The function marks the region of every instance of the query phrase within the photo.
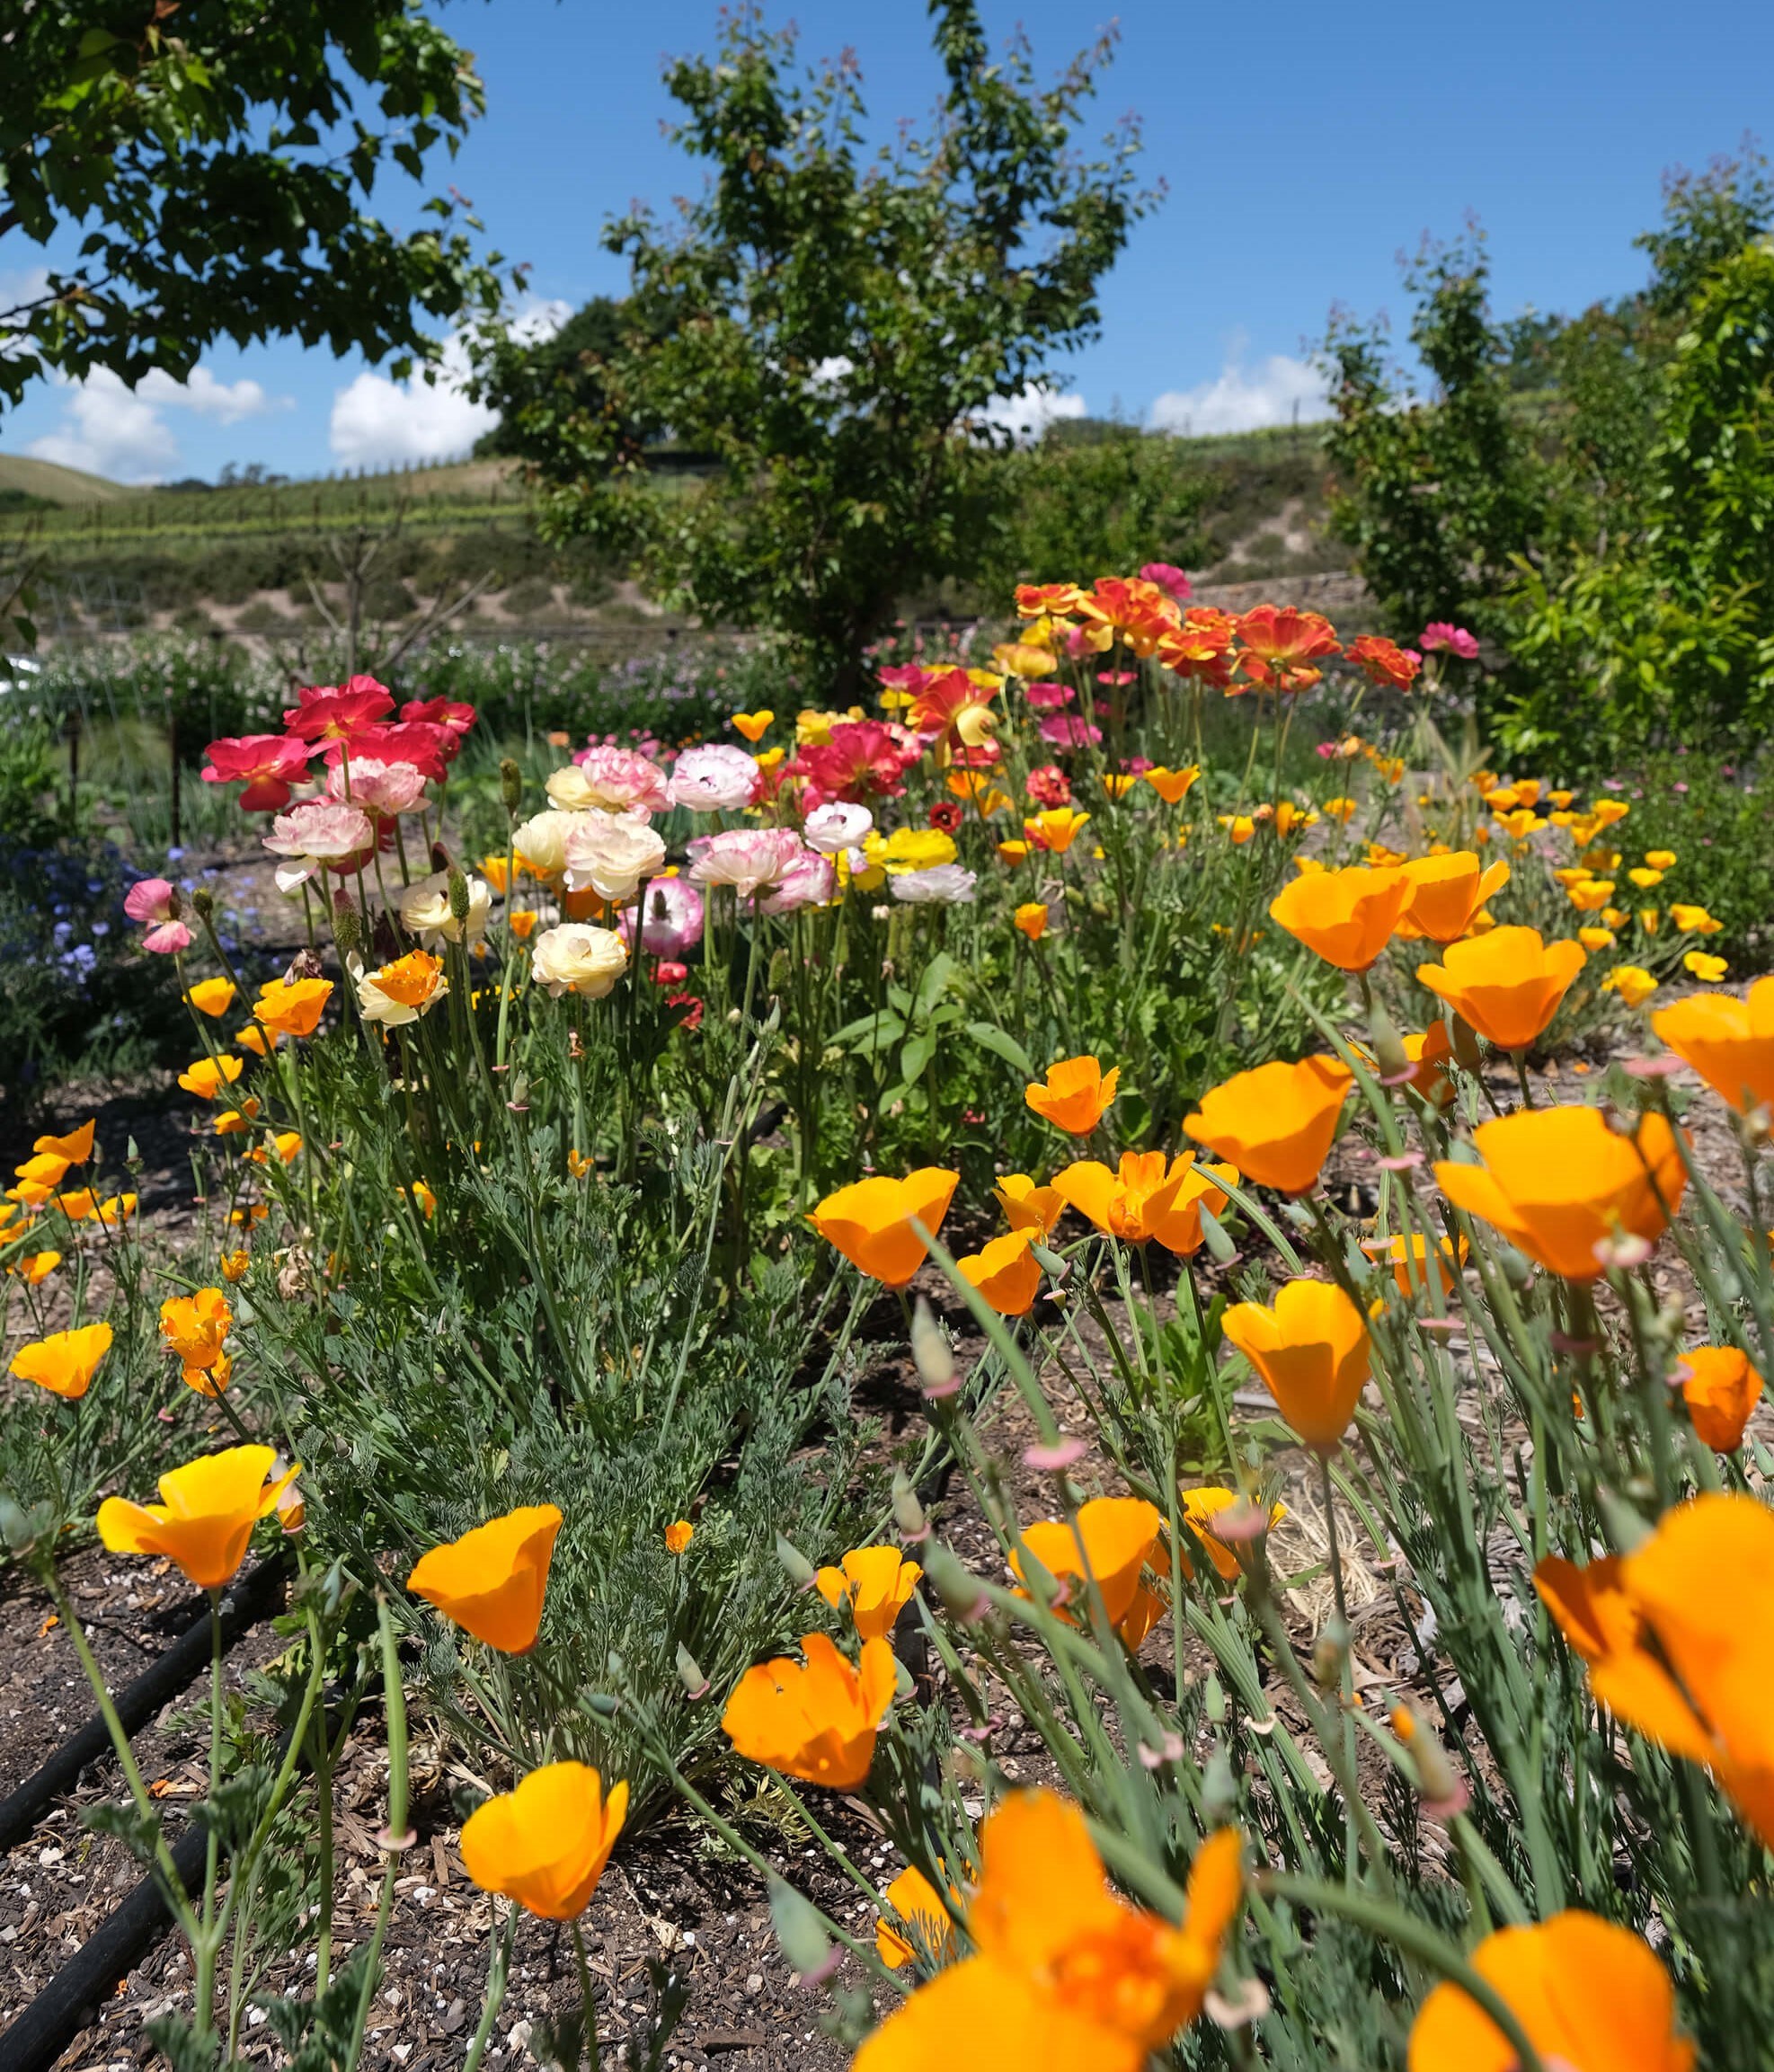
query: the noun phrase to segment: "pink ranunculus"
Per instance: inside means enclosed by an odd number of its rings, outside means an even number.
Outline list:
[[[279,811],[289,803],[293,785],[306,780],[312,748],[308,743],[296,736],[262,734],[217,739],[208,747],[201,779],[213,784],[244,782],[246,787],[238,802],[245,811]]]
[[[835,801],[816,807],[807,814],[803,828],[804,838],[810,846],[822,854],[831,856],[861,843],[874,827],[874,816],[866,806],[842,801]]]
[[[1033,803],[1043,809],[1062,809],[1071,802],[1070,784],[1064,772],[1053,764],[1033,768],[1029,773],[1025,784],[1026,795]]]
[[[687,748],[677,760],[670,784],[670,801],[700,812],[732,810],[751,804],[758,792],[762,769],[755,758],[735,747],[725,744],[711,744]]]
[[[1024,695],[1031,707],[1039,710],[1058,710],[1072,703],[1076,695],[1071,686],[1057,682],[1039,682],[1025,686]]]
[[[359,806],[344,801],[316,800],[302,803],[275,819],[271,833],[263,838],[263,846],[275,854],[289,859],[289,866],[280,867],[276,874],[280,889],[292,890],[319,866],[343,874],[359,867],[375,854],[377,840],[371,821]]]
[[[1183,570],[1172,564],[1151,562],[1142,566],[1139,571],[1140,578],[1156,585],[1178,604],[1185,603],[1193,593],[1190,580]]]
[[[126,915],[134,921],[161,923],[177,919],[181,908],[179,894],[172,883],[162,878],[145,878],[133,884],[125,895],[124,905]]]
[[[646,756],[621,747],[595,744],[577,753],[572,760],[578,766],[584,788],[582,804],[613,812],[639,810],[650,813],[667,810],[671,803],[669,775]]]
[[[349,793],[347,790],[347,770],[343,762],[328,771],[324,797],[337,803],[347,799],[375,819],[389,818],[412,810],[422,802],[427,778],[422,771],[409,762],[385,762],[374,756],[352,757],[349,766]]]
[[[1102,729],[1079,716],[1068,714],[1052,717],[1042,722],[1038,729],[1041,739],[1051,747],[1072,748],[1101,742]]]
[[[1449,622],[1432,622],[1424,628],[1417,645],[1424,651],[1447,651],[1465,660],[1476,660],[1479,653],[1479,642],[1471,633]]]
[[[643,890],[640,903],[643,948],[651,955],[666,960],[679,959],[702,941],[705,920],[705,901],[697,888],[684,878],[652,878]],[[623,916],[623,933],[628,937],[633,925],[632,911]]]
[[[732,830],[694,839],[687,846],[693,860],[689,875],[694,881],[704,886],[730,886],[741,898],[778,884],[805,850],[794,830],[776,827]]]
[[[148,932],[143,939],[143,948],[152,953],[174,954],[182,952],[190,946],[193,939],[191,930],[182,921],[172,920],[162,924]]]
[[[808,906],[827,904],[832,898],[836,884],[836,872],[830,859],[814,850],[803,847],[786,867],[773,890],[758,902],[762,912],[774,916],[785,915]]]

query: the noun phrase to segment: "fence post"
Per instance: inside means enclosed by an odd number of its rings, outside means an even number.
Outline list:
[[[76,702],[69,710],[66,731],[68,750],[69,797],[68,817],[70,833],[77,831],[77,792],[79,771],[80,724],[80,707]]]
[[[177,704],[170,686],[166,692],[167,710],[167,738],[170,768],[170,810],[169,848],[175,849],[182,846],[182,797]]]

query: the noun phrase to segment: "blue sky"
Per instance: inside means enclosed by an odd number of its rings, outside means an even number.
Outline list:
[[[1202,430],[1313,412],[1313,379],[1302,359],[1334,302],[1405,317],[1397,257],[1427,233],[1453,235],[1470,211],[1489,233],[1498,309],[1572,309],[1643,279],[1632,236],[1655,218],[1663,169],[1704,162],[1758,129],[1772,141],[1767,81],[1774,75],[1774,11],[1761,0],[1692,0],[1680,11],[1638,0],[1494,0],[1485,8],[1355,0],[1337,10],[1289,0],[1122,0],[1120,51],[1099,102],[1101,129],[1130,110],[1145,120],[1147,175],[1170,190],[1106,284],[1103,338],[1060,367],[1079,409]],[[640,197],[663,207],[698,176],[660,133],[671,107],[661,84],[661,59],[712,43],[715,0],[449,0],[444,21],[479,57],[490,111],[447,176],[475,201],[492,246],[531,263],[534,296],[566,305],[624,287],[622,267],[598,247],[600,223]],[[258,461],[291,474],[455,454],[481,429],[466,401],[446,391],[402,389],[357,361],[278,345],[215,350],[189,386],[157,376],[134,396],[102,378],[83,391],[45,385],[0,425],[0,445],[136,480],[215,474],[225,463]],[[809,57],[856,48],[873,117],[883,126],[927,111],[937,89],[922,0],[801,0],[768,13],[797,22]],[[1111,17],[1085,0],[982,0],[995,39],[1021,24],[1050,72]],[[395,181],[377,199],[390,221],[414,222],[417,191]],[[0,269],[18,270],[35,254],[0,247]]]

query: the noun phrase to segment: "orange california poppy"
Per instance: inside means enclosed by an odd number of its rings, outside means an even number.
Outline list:
[[[1033,1230],[1043,1242],[1050,1235],[1066,1205],[1064,1199],[1053,1186],[1038,1186],[1028,1174],[1010,1173],[1003,1176],[993,1191],[1013,1230],[1026,1228]]]
[[[724,1710],[721,1724],[739,1755],[797,1779],[841,1790],[855,1790],[867,1778],[878,1731],[893,1699],[897,1678],[892,1651],[883,1638],[863,1641],[859,1668],[854,1668],[826,1634],[816,1633],[803,1637],[804,1665],[785,1657],[752,1668],[741,1678]]]
[[[1542,1924],[1503,1927],[1486,1935],[1471,1956],[1471,1965],[1512,2012],[1544,2066],[1566,2068],[1567,2072],[1690,2072],[1696,2046],[1677,2031],[1674,1995],[1668,1973],[1647,1944],[1629,1929],[1587,1912],[1569,1908]],[[1408,2072],[1512,2072],[1519,2053],[1486,2012],[1459,1986],[1450,1981],[1433,1988],[1418,2012],[1408,2042]]]
[[[1131,1497],[1105,1497],[1088,1501],[1079,1508],[1075,1519],[1036,1522],[1021,1530],[1022,1547],[1065,1588],[1058,1615],[1073,1624],[1089,1602],[1089,1582],[1094,1580],[1108,1621],[1131,1647],[1149,1632],[1162,1610],[1161,1601],[1142,1578],[1163,1526],[1162,1513],[1146,1500]],[[1020,1550],[1012,1550],[1009,1564],[1021,1581],[1024,1575]]]
[[[1273,1306],[1244,1302],[1226,1310],[1222,1319],[1223,1335],[1255,1368],[1285,1417],[1307,1446],[1326,1453],[1336,1446],[1346,1430],[1370,1372],[1370,1335],[1361,1311],[1339,1285],[1317,1280],[1293,1280],[1279,1288]]]
[[[480,1890],[511,1899],[537,1917],[556,1921],[576,1920],[590,1902],[624,1824],[628,1795],[627,1782],[617,1782],[606,1797],[599,1771],[576,1761],[557,1761],[531,1772],[510,1793],[486,1799],[463,1826],[458,1845],[465,1869]]]
[[[191,1296],[167,1298],[160,1306],[161,1330],[167,1350],[177,1355],[187,1368],[208,1369],[223,1356],[225,1342],[233,1321],[231,1307],[220,1288],[202,1288]]]
[[[838,1566],[824,1565],[815,1574],[815,1588],[834,1611],[847,1600],[857,1634],[865,1641],[890,1636],[903,1607],[909,1602],[923,1572],[919,1564],[906,1559],[896,1546],[874,1545],[847,1551]]]
[[[1203,1485],[1183,1492],[1183,1515],[1220,1579],[1235,1582],[1244,1571],[1237,1548],[1264,1536],[1287,1516],[1285,1506],[1274,1501],[1264,1515],[1249,1499],[1228,1488]],[[1184,1573],[1193,1575],[1193,1568],[1184,1556]]]
[[[1191,1256],[1202,1242],[1202,1209],[1217,1215],[1228,1199],[1217,1182],[1237,1182],[1237,1170],[1229,1164],[1199,1164],[1192,1149],[1169,1161],[1162,1152],[1122,1153],[1115,1172],[1097,1161],[1078,1161],[1054,1176],[1053,1191],[1106,1235],[1132,1244],[1158,1242],[1179,1256]]]
[[[1652,1016],[1652,1027],[1662,1042],[1687,1062],[1731,1107],[1745,1114],[1757,1106],[1774,1108],[1774,976],[1757,979],[1742,1000],[1718,991],[1694,995],[1660,1010]]]
[[[51,1248],[23,1257],[7,1270],[31,1287],[40,1286],[62,1262],[64,1254]]]
[[[1585,1661],[1595,1701],[1672,1754],[1708,1767],[1761,1840],[1774,1846],[1774,1715],[1767,1705],[1767,1662],[1774,1643],[1774,1511],[1752,1495],[1707,1493],[1666,1512],[1653,1533],[1629,1555],[1601,1558],[1580,1567],[1557,1556],[1543,1559],[1535,1570],[1536,1587],[1574,1651]]]
[[[477,1639],[505,1653],[521,1656],[534,1646],[539,1627],[552,1555],[563,1515],[554,1504],[521,1507],[424,1554],[407,1579],[407,1587]]]
[[[225,977],[213,977],[192,985],[186,996],[187,1002],[196,1010],[212,1018],[219,1017],[226,1013],[235,996],[236,988],[233,980]]]
[[[1410,881],[1403,871],[1356,866],[1309,872],[1295,877],[1269,905],[1270,917],[1326,961],[1345,971],[1362,971],[1371,966],[1387,946],[1411,891]]]
[[[1174,806],[1181,801],[1201,776],[1200,766],[1189,766],[1176,770],[1160,766],[1148,769],[1142,775],[1166,804]]]
[[[287,982],[274,979],[262,987],[253,1013],[259,1021],[279,1036],[305,1038],[314,1035],[325,1006],[334,988],[331,980],[315,978]]]
[[[65,1135],[44,1135],[34,1139],[33,1149],[36,1154],[47,1154],[65,1159],[69,1167],[85,1164],[93,1155],[95,1135],[95,1119],[90,1119],[74,1131]]]
[[[1182,1926],[1126,1903],[1113,1890],[1080,1809],[1044,1789],[1009,1795],[988,1816],[980,1833],[981,1875],[965,1917],[975,1954],[945,1968],[898,2006],[856,2053],[851,2072],[927,2072],[934,2066],[1062,2068],[1091,2072],[1140,2072],[1151,2055],[1199,2014],[1242,1895],[1241,1845],[1236,1830],[1223,1829],[1204,1842],[1191,1868]]]
[[[1504,1050],[1526,1050],[1546,1029],[1588,958],[1581,944],[1570,939],[1546,943],[1534,928],[1500,926],[1477,938],[1453,943],[1443,950],[1443,963],[1417,966],[1418,979],[1453,1008],[1470,1027]]]
[[[1398,1291],[1409,1300],[1427,1291],[1428,1284],[1429,1242],[1422,1232],[1416,1232],[1407,1241],[1401,1233],[1386,1239],[1364,1241],[1362,1249],[1370,1259],[1388,1263]],[[1434,1250],[1443,1294],[1450,1292],[1468,1253],[1468,1241],[1462,1236],[1455,1248],[1444,1237],[1437,1241]]]
[[[102,1322],[55,1333],[21,1346],[12,1359],[9,1372],[67,1399],[77,1399],[84,1395],[102,1359],[111,1348],[114,1334],[109,1323]]]
[[[1087,1055],[1058,1061],[1048,1067],[1045,1083],[1029,1083],[1025,1088],[1025,1102],[1032,1111],[1066,1132],[1078,1137],[1089,1137],[1116,1096],[1120,1067],[1112,1067],[1105,1075],[1096,1057]]]
[[[1705,1445],[1719,1452],[1733,1452],[1741,1445],[1747,1422],[1762,1393],[1763,1378],[1741,1349],[1728,1346],[1690,1349],[1681,1358],[1687,1371],[1681,1388],[1696,1434]]]
[[[891,1288],[903,1288],[912,1280],[927,1256],[924,1241],[910,1226],[915,1218],[933,1237],[939,1232],[959,1179],[959,1174],[927,1166],[900,1179],[877,1174],[838,1190],[816,1206],[810,1218],[816,1230],[858,1269]]]
[[[774,722],[776,715],[772,709],[760,709],[755,712],[739,712],[731,715],[732,723],[748,742],[756,744]]]
[[[237,1057],[222,1052],[213,1058],[206,1058],[194,1061],[178,1078],[178,1085],[200,1098],[212,1101],[224,1085],[230,1085],[238,1079],[244,1068],[243,1061]]]
[[[669,1554],[675,1557],[680,1556],[687,1551],[695,1537],[695,1527],[690,1521],[679,1519],[667,1527],[664,1536],[664,1544]]]
[[[1354,1079],[1352,1071],[1334,1056],[1316,1055],[1293,1063],[1273,1062],[1235,1076],[1202,1095],[1199,1110],[1184,1118],[1185,1133],[1228,1161],[1252,1182],[1292,1195],[1303,1194],[1316,1183],[1334,1138],[1342,1109]]]
[[[143,1506],[112,1496],[101,1504],[96,1521],[102,1543],[112,1552],[156,1555],[170,1559],[195,1586],[214,1591],[225,1586],[238,1571],[257,1520],[271,1514],[301,1470],[298,1464],[283,1470],[273,1448],[247,1444],[202,1457],[159,1477],[160,1503]]]
[[[1643,1115],[1634,1137],[1615,1133],[1596,1108],[1566,1106],[1513,1113],[1478,1125],[1473,1139],[1483,1164],[1438,1162],[1434,1176],[1450,1202],[1493,1225],[1522,1251],[1555,1273],[1577,1282],[1594,1280],[1605,1270],[1597,1247],[1624,1233],[1651,1244],[1661,1235],[1681,1198],[1687,1178],[1672,1127],[1660,1113]]]
[[[889,1969],[899,1969],[917,1957],[918,1948],[902,1928],[914,1929],[927,1952],[947,1958],[953,1954],[954,1923],[939,1892],[916,1866],[907,1866],[887,1887],[882,1897],[895,1918],[884,1915],[877,1924],[875,1940],[877,1953]]]
[[[1092,815],[1069,807],[1046,810],[1024,819],[1023,829],[1028,841],[1053,854],[1065,854]]]
[[[1464,934],[1485,905],[1511,878],[1509,863],[1501,860],[1485,867],[1471,852],[1454,852],[1412,860],[1401,867],[1411,887],[1396,934],[1400,940],[1429,939],[1446,945]]]
[[[1046,932],[1050,917],[1050,908],[1045,903],[1031,901],[1020,904],[1015,908],[1012,918],[1015,928],[1031,942],[1039,941]]]
[[[957,1259],[957,1269],[997,1314],[1007,1316],[1023,1316],[1032,1308],[1041,1288],[1042,1268],[1033,1251],[1038,1234],[1027,1227],[1012,1231],[989,1241],[980,1252]]]

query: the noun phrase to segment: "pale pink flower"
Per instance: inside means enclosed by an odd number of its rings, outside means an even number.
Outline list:
[[[555,799],[555,803],[575,807],[594,807],[615,812],[652,812],[666,810],[671,803],[667,773],[643,754],[612,745],[595,744],[577,753],[569,767],[578,771],[580,784],[572,799]],[[562,770],[554,775],[564,780],[567,773]],[[551,778],[550,797],[555,797]]]
[[[138,922],[164,922],[177,918],[182,904],[176,890],[170,881],[160,878],[147,878],[137,881],[126,893],[124,903],[126,916]]]
[[[333,802],[347,801],[376,818],[392,817],[412,810],[422,802],[427,778],[413,764],[400,761],[387,762],[363,755],[350,762],[348,770],[343,761],[329,769],[323,797]]]
[[[874,817],[868,807],[840,801],[833,801],[816,808],[806,816],[803,831],[806,842],[821,854],[829,857],[862,843],[874,826]]]
[[[693,859],[689,877],[699,885],[730,885],[741,898],[777,884],[805,850],[798,837],[791,828],[767,828],[730,830],[693,840],[687,846]]]
[[[182,920],[171,920],[162,924],[148,932],[143,941],[143,947],[151,952],[169,954],[179,953],[190,946],[193,939],[191,930]]]
[[[678,959],[702,940],[705,920],[705,901],[696,887],[682,878],[655,877],[646,885],[640,902],[643,946],[649,953],[658,958]],[[624,914],[624,930],[632,930],[632,914]]]
[[[771,894],[758,902],[762,912],[775,916],[789,914],[803,907],[826,904],[832,899],[836,883],[836,871],[829,858],[812,849],[805,848],[787,864]]]
[[[289,812],[275,817],[271,833],[263,837],[263,846],[273,854],[289,860],[275,872],[279,888],[290,891],[321,867],[342,873],[359,867],[374,854],[377,839],[369,819],[360,808],[350,802],[318,799],[297,804]]]
[[[577,815],[564,846],[564,878],[570,890],[591,890],[607,902],[622,903],[633,898],[641,881],[656,873],[665,863],[665,842],[643,819],[621,817],[593,808]]]
[[[752,803],[760,787],[762,772],[757,760],[738,748],[726,744],[711,744],[687,748],[675,764],[670,787],[672,802],[696,811],[709,812],[737,810]]]
[[[1449,622],[1432,622],[1424,627],[1417,643],[1425,652],[1444,650],[1465,660],[1476,660],[1479,653],[1479,642],[1471,633]]]
[[[949,904],[971,903],[976,897],[976,874],[957,863],[948,863],[914,872],[889,874],[889,888],[896,899],[909,904]]]

